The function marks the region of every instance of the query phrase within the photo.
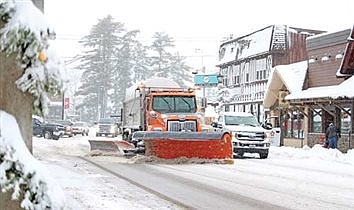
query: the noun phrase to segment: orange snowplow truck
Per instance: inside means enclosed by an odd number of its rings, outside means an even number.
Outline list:
[[[202,130],[203,116],[198,113],[195,90],[191,89],[183,89],[175,82],[165,78],[160,78],[156,77],[147,80],[138,85],[134,86],[127,90],[126,100],[123,103],[122,120],[123,139],[132,143],[143,152],[156,152],[156,144],[164,143],[165,147],[174,148],[179,147],[183,148],[182,143],[187,144],[194,140],[194,145],[203,141],[220,141],[228,137],[231,139],[230,134],[218,132],[207,132]],[[189,155],[182,152],[174,155],[180,156],[194,157],[194,153]],[[149,145],[154,144],[154,151],[150,151],[147,147],[147,141]],[[170,153],[168,158],[175,158]],[[164,148],[160,144],[159,149]],[[166,151],[161,152],[166,154]]]

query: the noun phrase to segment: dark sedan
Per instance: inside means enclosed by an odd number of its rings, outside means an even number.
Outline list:
[[[33,134],[35,136],[43,137],[46,139],[52,139],[57,140],[62,136],[64,135],[64,126],[54,123],[49,123],[43,122],[38,119],[34,118],[32,118]]]

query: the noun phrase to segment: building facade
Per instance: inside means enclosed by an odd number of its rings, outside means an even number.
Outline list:
[[[341,76],[338,78],[338,70],[342,69],[346,57],[350,60],[351,56],[347,49],[350,42],[348,38],[353,36],[350,29],[331,33],[322,34],[307,38],[306,42],[309,59],[298,64],[291,64],[282,66],[287,69],[283,72],[279,65],[273,69],[268,84],[266,95],[264,102],[264,106],[270,109],[273,115],[279,116],[278,120],[282,130],[283,145],[290,146],[297,146],[301,147],[304,145],[312,146],[316,144],[323,144],[325,139],[325,132],[328,125],[332,122],[340,129],[341,137],[338,143],[338,149],[344,152],[353,147],[353,137],[352,133],[354,126],[354,115],[351,113],[354,108],[354,92],[352,88],[354,85],[354,78],[347,72],[341,72]],[[278,93],[286,93],[282,95]]]
[[[234,111],[249,112],[255,115],[261,123],[265,117],[265,111],[263,105],[262,106],[269,74],[272,68],[277,65],[282,65],[307,60],[308,56],[306,50],[306,38],[324,32],[322,31],[312,30],[289,27],[285,25],[272,25],[241,37],[227,40],[220,45],[219,52],[219,62],[217,66],[223,78],[223,85],[230,90],[231,99],[228,103],[224,104],[223,111]]]

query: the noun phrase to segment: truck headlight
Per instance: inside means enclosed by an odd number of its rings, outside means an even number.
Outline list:
[[[237,132],[231,132],[232,139],[237,139]]]

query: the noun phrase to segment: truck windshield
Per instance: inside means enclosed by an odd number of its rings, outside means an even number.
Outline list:
[[[254,116],[225,116],[225,124],[228,125],[244,125],[255,126],[259,126],[259,124],[257,120]]]
[[[154,110],[161,113],[194,113],[196,112],[196,108],[195,97],[191,96],[155,96],[153,99],[153,110]]]
[[[107,118],[103,118],[99,120],[98,124],[114,124],[115,120],[114,122],[114,119]]]

